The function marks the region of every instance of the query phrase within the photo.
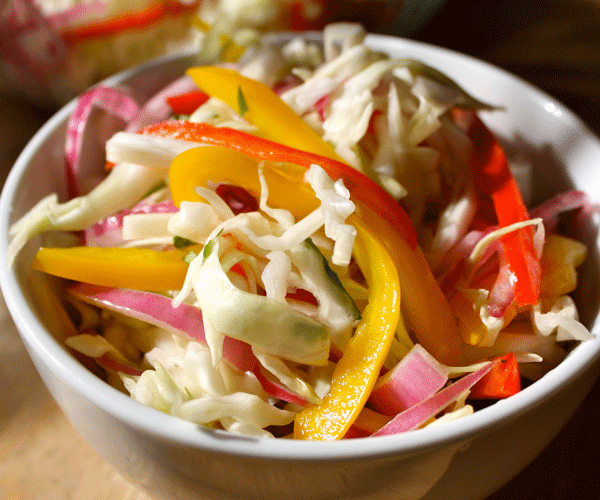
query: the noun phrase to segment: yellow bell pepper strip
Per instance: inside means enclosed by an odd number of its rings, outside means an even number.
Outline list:
[[[400,287],[395,266],[388,252],[362,224],[358,224],[354,256],[366,279],[369,286],[369,301],[363,313],[363,317],[348,345],[346,351],[334,369],[330,390],[323,400],[321,404],[307,407],[296,416],[294,424],[294,438],[312,440],[336,440],[342,438],[361,412],[376,381],[391,344],[400,313]]]
[[[186,73],[190,76],[202,90],[210,95],[219,99],[238,111],[244,111],[243,117],[258,128],[257,136],[303,151],[308,151],[343,162],[342,158],[272,90],[261,82],[245,77],[230,69],[212,66],[201,66],[188,69]],[[239,110],[239,97],[241,93],[246,109]]]
[[[349,223],[354,224],[361,220],[383,244],[392,257],[398,271],[401,286],[405,291],[402,309],[406,323],[426,350],[443,363],[453,365],[460,359],[463,347],[454,316],[425,259],[419,248],[413,249],[396,227],[392,226],[367,204],[358,199],[354,199],[358,214],[350,216]],[[258,161],[236,151],[217,147],[203,146],[180,153],[172,163],[169,174],[169,183],[173,199],[176,206],[182,201],[199,201],[203,199],[193,191],[196,186],[205,186],[207,181],[226,182],[244,187],[257,197],[260,193],[260,184],[256,172]],[[304,217],[318,207],[319,203],[311,189],[302,179],[307,168],[289,163],[274,165],[267,163],[263,171],[269,188],[268,204],[277,207],[285,207],[297,218]]]
[[[588,251],[586,246],[582,243],[576,240],[557,234],[549,234],[545,241],[541,258],[540,263],[542,270],[541,287],[541,294],[547,297],[551,297],[555,298],[573,292],[577,285],[577,273],[576,269],[585,261]]]
[[[517,184],[510,171],[504,151],[493,135],[477,115],[473,114],[467,132],[474,145],[473,166],[476,186],[481,195],[491,198],[499,225],[505,227],[512,224],[529,220],[528,211],[523,201]],[[515,298],[519,306],[537,304],[539,298],[541,269],[539,260],[533,244],[533,232],[531,227],[526,227],[502,236],[501,240],[506,259],[513,273]],[[455,115],[460,120],[460,115],[463,111],[455,110]]]
[[[68,248],[40,248],[35,257],[32,266],[39,271],[63,278],[97,285],[151,291],[179,290],[183,285],[189,265],[183,260],[190,250],[201,251],[200,245],[168,251],[156,251],[148,249],[95,247],[77,246]]]
[[[64,308],[64,304],[56,293],[54,288],[50,284],[48,276],[41,276],[29,275],[26,281],[28,287],[40,309],[41,315],[47,328],[58,341],[63,342],[66,338],[77,334],[77,330],[72,319]]]
[[[169,184],[174,205],[178,207],[182,201],[204,201],[195,191],[196,186],[206,186],[209,181],[216,183],[227,183],[242,187],[257,198],[260,198],[261,188],[258,172],[258,161],[237,151],[216,146],[204,146],[190,149],[178,155],[172,163],[169,172]],[[320,203],[308,185],[304,184],[302,177],[307,169],[289,164],[277,168],[267,163],[262,171],[269,188],[268,204],[275,207],[284,207],[296,217],[304,217],[317,208]]]

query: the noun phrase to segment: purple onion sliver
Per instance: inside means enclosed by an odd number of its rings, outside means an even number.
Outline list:
[[[174,309],[170,298],[155,293],[125,289],[105,287],[83,283],[78,283],[66,289],[71,295],[85,302],[141,320],[177,334],[182,334],[206,346],[206,339],[204,333],[202,314],[200,310],[196,307],[183,303],[178,307]],[[223,358],[241,371],[248,371],[253,369],[256,359],[253,354],[250,346],[246,343],[226,336],[223,348]]]
[[[460,395],[469,389],[489,372],[496,363],[498,361],[487,364],[478,370],[463,377],[422,402],[411,407],[396,416],[387,424],[371,436],[379,436],[396,434],[416,429],[460,397]]]

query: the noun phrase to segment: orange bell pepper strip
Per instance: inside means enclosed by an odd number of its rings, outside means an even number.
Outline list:
[[[357,227],[357,233],[354,256],[366,279],[369,286],[369,297],[368,304],[362,313],[363,317],[345,352],[333,372],[330,390],[323,400],[321,404],[307,407],[296,416],[294,423],[294,439],[323,440],[331,441],[342,438],[362,411],[376,381],[391,344],[399,318],[400,308],[400,287],[396,270],[390,255],[377,239],[360,223]]]
[[[219,99],[238,111],[243,112],[243,117],[258,128],[257,135],[263,138],[303,151],[309,151],[344,163],[342,158],[272,90],[261,82],[245,77],[235,71],[224,68],[212,66],[201,66],[188,69],[186,73],[193,78],[199,88],[208,94]],[[246,109],[240,109],[240,96],[242,96]]]
[[[491,197],[498,223],[502,227],[529,220],[529,215],[516,182],[511,172],[505,155],[501,146],[479,117],[472,113],[472,119],[467,131],[474,145],[473,165],[475,184],[481,195]],[[537,304],[539,299],[541,276],[540,258],[536,253],[533,243],[533,228],[527,227],[503,235],[501,239],[506,259],[514,275],[514,290],[517,304],[521,306]],[[455,110],[455,115],[460,121],[460,114],[465,111]]]
[[[46,273],[63,278],[97,285],[151,291],[164,291],[181,289],[189,266],[184,259],[191,249],[201,250],[200,246],[188,247],[187,249],[167,251],[156,251],[148,249],[95,247],[78,246],[67,248],[39,248],[32,264],[33,268]]]
[[[206,102],[209,98],[209,95],[199,90],[193,90],[186,93],[166,97],[166,102],[175,114],[184,115],[189,115],[195,111],[200,106]]]
[[[521,380],[517,361],[513,351],[501,357],[491,370],[480,380],[474,385],[470,392],[469,397],[473,399],[503,399],[515,394],[521,390]]]

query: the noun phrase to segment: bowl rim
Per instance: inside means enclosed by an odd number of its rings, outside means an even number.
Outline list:
[[[443,425],[421,429],[398,435],[361,439],[359,447],[356,440],[343,440],[336,442],[295,441],[291,447],[286,439],[258,439],[211,430],[166,414],[140,404],[102,381],[75,360],[52,336],[37,319],[20,289],[15,270],[0,263],[0,284],[6,303],[26,347],[56,376],[75,391],[124,424],[165,440],[184,444],[203,450],[258,459],[297,460],[316,462],[333,460],[346,461],[385,456],[417,454],[428,449],[447,446],[468,440],[507,423],[547,400],[566,383],[580,375],[600,358],[600,339],[596,332],[595,338],[578,346],[555,368],[538,381],[510,398],[500,401],[469,416]],[[421,55],[429,53],[466,61],[494,72],[510,80],[540,102],[551,103],[561,110],[561,119],[577,129],[585,139],[600,149],[600,142],[582,121],[572,111],[552,97],[521,79],[495,66],[472,57],[444,48],[388,35],[368,35],[367,42],[375,50],[383,50],[392,46],[417,50]],[[20,179],[38,149],[68,117],[76,105],[73,99],[52,116],[31,139],[17,159],[5,182],[0,199],[0,262],[6,262],[6,251],[13,198],[19,187]],[[140,72],[155,68],[170,61],[192,56],[191,52],[156,59],[117,74],[103,81],[102,85],[113,85],[131,78]],[[286,40],[298,34],[280,33],[271,35],[280,40]],[[316,32],[305,34],[308,39],[318,39],[320,34]]]

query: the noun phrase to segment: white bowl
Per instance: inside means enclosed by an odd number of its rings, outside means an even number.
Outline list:
[[[480,499],[492,493],[526,466],[555,436],[590,390],[599,373],[600,338],[578,345],[558,367],[516,395],[459,421],[395,436],[335,442],[303,442],[246,438],[208,430],[139,404],[87,371],[53,338],[40,319],[40,309],[24,280],[38,239],[25,248],[13,269],[0,264],[0,280],[4,296],[20,334],[45,384],[74,426],[110,464],[159,498],[196,499],[318,499],[323,498],[400,499]],[[524,82],[492,66],[454,52],[406,40],[381,36],[368,36],[369,45],[397,57],[417,58],[442,70],[479,98],[506,106],[506,112],[484,113],[483,120],[509,145],[514,144],[534,164],[538,199],[572,186],[587,191],[594,202],[600,201],[600,170],[592,167],[600,161],[600,144],[576,116],[558,102]],[[18,159],[7,180],[0,201],[0,261],[6,261],[8,226],[43,196],[51,192],[65,193],[62,153],[66,119],[74,108],[73,101],[57,113],[34,137]],[[106,80],[106,84],[128,82],[147,97],[179,74],[190,64],[191,57],[180,56],[156,61]],[[590,250],[576,296],[586,325],[597,334],[598,297],[595,291],[600,273],[597,235],[591,223],[580,231]]]

